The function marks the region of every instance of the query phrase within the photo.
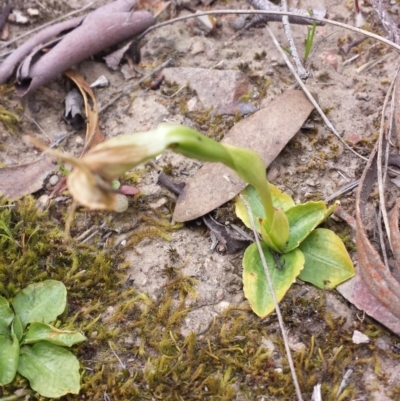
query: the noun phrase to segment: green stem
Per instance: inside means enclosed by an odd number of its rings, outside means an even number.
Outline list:
[[[274,211],[270,189],[266,174],[266,169],[263,162],[258,154],[251,150],[219,143],[187,127],[171,125],[161,125],[159,128],[167,131],[168,142],[170,143],[169,147],[176,152],[195,159],[211,162],[220,162],[235,171],[239,177],[252,186],[259,192],[268,222],[272,223],[274,215]]]

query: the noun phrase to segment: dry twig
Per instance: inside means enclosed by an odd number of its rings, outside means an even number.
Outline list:
[[[310,75],[308,71],[306,71],[302,64],[292,35],[288,16],[283,16],[282,21],[283,27],[290,46],[291,55],[296,66],[298,74],[301,79],[307,79]],[[286,0],[281,0],[283,11],[287,11],[288,9]]]

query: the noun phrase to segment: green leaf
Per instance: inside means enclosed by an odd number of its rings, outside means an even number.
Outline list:
[[[4,297],[0,296],[0,335],[9,335],[10,331],[9,326],[13,320],[14,316],[14,314],[10,307],[8,302]]]
[[[287,210],[286,214],[289,221],[290,230],[289,239],[285,252],[289,252],[295,248],[320,224],[333,212],[336,206],[334,205],[327,209],[326,203],[322,201],[317,202],[309,202],[297,205]]]
[[[260,226],[258,220],[260,218],[265,218],[265,212],[259,194],[253,186],[249,185],[240,193],[248,203],[252,212],[257,230],[260,231]],[[295,205],[293,200],[288,194],[281,191],[273,185],[269,183],[274,208],[285,211]],[[245,206],[239,196],[235,198],[236,214],[248,228],[251,228],[250,220]]]
[[[42,340],[47,341],[55,345],[71,347],[73,345],[85,341],[87,338],[80,333],[75,331],[61,330],[54,327],[48,324],[38,322],[34,322],[29,325],[28,331],[24,337],[21,344],[30,344],[35,343]]]
[[[2,230],[7,234],[1,234],[0,232],[0,236],[8,239],[12,241],[14,241],[14,238],[12,233],[10,229],[6,223],[2,220],[0,220],[0,230]]]
[[[69,351],[63,348],[45,341],[41,341],[32,346],[25,346],[21,347],[21,353],[18,368],[18,372],[29,380],[31,388],[36,391],[42,396],[52,398],[60,397],[68,393],[78,394],[80,389],[80,384],[79,363],[76,357]]]
[[[268,285],[266,276],[256,244],[254,243],[248,247],[244,254],[243,263],[244,268],[243,273],[244,292],[251,305],[253,311],[260,317],[264,317],[271,313],[274,309],[274,303]],[[289,253],[281,255],[281,260],[282,269],[277,269],[273,255],[265,243],[261,243],[262,247],[267,263],[278,302],[282,299],[303,268],[304,264],[304,258],[300,250],[296,249]]]
[[[12,325],[12,330],[15,334],[19,342],[21,340],[23,333],[23,329],[22,324],[18,315],[15,315]]]
[[[15,297],[12,303],[15,312],[19,317],[24,328],[26,327],[26,325],[35,321],[49,323],[55,320],[59,315],[63,313],[66,307],[66,298],[67,292],[63,283],[55,280],[47,280],[45,281],[31,284],[19,292]]]
[[[19,343],[14,333],[11,337],[0,335],[0,385],[5,385],[10,383],[13,381],[17,371],[18,362],[19,358]]]
[[[355,271],[350,257],[341,239],[331,230],[319,228],[315,230],[303,241],[299,247],[303,253],[305,258],[305,265],[299,276],[301,280],[309,282],[320,288],[327,289],[331,289],[355,275]]]
[[[285,249],[289,236],[289,222],[284,211],[280,209],[275,209],[273,220],[271,226],[267,220],[268,219],[263,219],[260,227],[261,235],[263,239],[266,244],[277,252],[282,253]]]

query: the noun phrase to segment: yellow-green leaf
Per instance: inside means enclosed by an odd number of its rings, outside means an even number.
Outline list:
[[[247,249],[244,255],[243,262],[243,276],[244,292],[251,305],[253,311],[260,317],[264,317],[273,312],[274,308],[273,299],[270,292],[266,276],[256,244],[252,244]],[[267,245],[262,243],[262,248],[268,267],[278,302],[282,299],[303,268],[304,264],[304,258],[300,250],[296,249],[280,257],[282,269],[277,268],[272,254]]]
[[[341,239],[335,233],[330,230],[321,228],[315,230],[300,244],[299,248],[303,252],[305,259],[305,263],[304,268],[301,272],[299,277],[301,280],[309,282],[320,288],[327,289],[331,289],[355,275],[354,267],[351,259]]]
[[[316,202],[309,202],[297,205],[287,210],[286,214],[289,222],[290,230],[289,240],[285,252],[288,252],[295,248],[320,224],[333,212],[334,206],[328,209],[326,203],[322,201]]]
[[[265,212],[259,194],[253,186],[249,185],[240,193],[248,203],[252,212],[257,230],[260,231],[260,226],[258,220],[260,218],[265,218]],[[295,205],[293,200],[288,194],[283,192],[273,185],[269,183],[274,208],[285,211]],[[249,217],[246,208],[239,195],[235,200],[236,214],[248,228],[251,228]]]
[[[280,209],[275,209],[274,216],[272,224],[268,224],[267,219],[263,219],[261,223],[261,235],[263,239],[271,248],[280,253],[284,252],[289,236],[289,223],[284,211]]]

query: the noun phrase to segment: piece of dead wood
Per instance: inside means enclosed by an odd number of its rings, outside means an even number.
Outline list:
[[[85,16],[55,25],[45,29],[46,33],[40,32],[9,56],[0,68],[0,83],[5,82],[10,76],[15,68],[17,63],[25,57],[18,69],[17,76],[16,92],[20,97],[49,81],[70,67],[99,52],[136,36],[155,23],[154,17],[148,11],[139,11],[131,12],[132,7],[136,4],[136,0],[118,0],[99,8]],[[46,43],[50,37],[62,33],[66,29],[70,30],[62,39],[56,38],[54,46],[54,40]]]
[[[312,15],[317,16],[321,18],[325,18],[327,13],[326,10],[322,9],[318,10],[319,9],[310,10],[289,8],[288,11],[298,14],[298,16],[289,16],[288,19],[290,23],[308,25],[312,25],[313,21],[306,17]],[[283,11],[283,8],[274,4],[267,0],[247,0],[247,2],[257,10]],[[271,15],[256,15],[249,24],[247,24],[243,29],[248,29],[249,27],[259,23],[263,23],[271,21],[281,21],[283,16]],[[316,25],[321,25],[318,21]]]
[[[11,4],[10,0],[6,0],[4,5],[1,11],[0,16],[0,32],[2,31],[6,23],[7,19],[12,7]]]
[[[204,223],[209,229],[216,237],[218,241],[219,245],[223,247],[223,251],[225,251],[229,254],[232,254],[242,250],[249,246],[250,242],[237,234],[233,229],[222,224],[213,219],[210,215],[205,215],[202,219]]]
[[[11,200],[19,199],[26,195],[34,193],[41,189],[47,177],[52,173],[59,169],[58,165],[54,162],[54,158],[50,156],[45,157],[30,163],[20,165],[5,167],[0,169],[0,195],[6,197]]]
[[[271,102],[264,108],[237,123],[225,136],[221,142],[250,149],[259,153],[264,162],[266,167],[272,162],[286,145],[289,140],[297,133],[313,109],[311,104],[302,91],[287,91]],[[222,205],[230,200],[246,187],[245,183],[238,178],[229,168],[217,163],[205,163],[194,176],[190,178],[178,199],[175,209],[173,219],[178,222],[182,222],[195,219]]]
[[[44,43],[46,43],[65,32],[75,28],[81,23],[84,17],[76,17],[74,18],[51,26],[44,29],[34,36],[26,41],[7,57],[0,65],[0,84],[5,83],[10,78],[19,62],[23,60],[34,48]],[[59,40],[61,40],[60,36]]]

